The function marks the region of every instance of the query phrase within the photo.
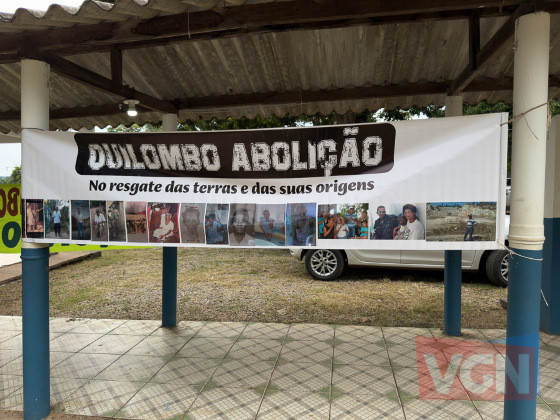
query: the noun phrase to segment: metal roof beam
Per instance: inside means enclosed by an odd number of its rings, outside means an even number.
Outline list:
[[[40,54],[38,58],[48,63],[54,72],[75,81],[105,92],[127,99],[135,99],[139,100],[142,106],[151,110],[169,113],[177,113],[177,108],[171,103],[154,97],[138,91],[128,86],[116,83],[112,80],[107,78],[92,71],[69,61],[63,58],[48,54]]]
[[[485,67],[489,65],[493,58],[503,51],[507,47],[509,46],[515,35],[515,22],[519,17],[532,11],[532,6],[526,3],[520,5],[517,9],[500,28],[488,42],[475,54],[473,50],[476,46],[474,45],[476,38],[480,39],[480,34],[472,33],[477,30],[471,23],[470,40],[471,48],[469,52],[471,57],[467,66],[453,82],[450,87],[448,93],[451,96],[459,95],[480,73]]]

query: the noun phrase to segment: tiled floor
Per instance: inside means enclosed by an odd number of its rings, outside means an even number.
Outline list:
[[[502,419],[503,401],[480,401],[464,388],[458,372],[454,376],[459,385],[452,400],[420,400],[415,337],[427,337],[435,356],[445,357],[440,344],[434,339],[445,338],[440,331],[420,328],[388,328],[330,325],[205,322],[181,322],[176,329],[161,329],[158,321],[74,319],[51,319],[51,401],[54,412],[136,419],[419,419]],[[23,410],[21,339],[21,318],[0,316],[0,410]],[[537,419],[559,419],[560,412],[560,337],[541,334],[540,394],[537,407]],[[462,340],[482,341],[503,339],[505,331],[465,329]],[[455,372],[459,366],[446,362]]]

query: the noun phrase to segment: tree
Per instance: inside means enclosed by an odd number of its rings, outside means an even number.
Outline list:
[[[8,183],[20,184],[21,182],[21,166],[16,166],[13,170],[8,180]]]

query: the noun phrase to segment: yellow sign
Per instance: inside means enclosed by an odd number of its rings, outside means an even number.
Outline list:
[[[0,186],[0,233],[1,237],[0,246],[0,253],[21,253],[22,224],[21,207],[21,190],[19,184],[5,184]],[[95,245],[67,244],[58,244],[50,244],[50,252],[80,251],[110,249],[117,249],[140,248],[131,246]]]

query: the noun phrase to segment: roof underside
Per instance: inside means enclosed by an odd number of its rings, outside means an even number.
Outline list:
[[[433,1],[424,3],[441,4],[440,9],[398,11],[388,15],[382,2],[358,0],[311,2],[334,10],[316,19],[301,12],[302,1],[188,0],[116,0],[115,6],[87,0],[79,9],[53,5],[45,14],[21,9],[13,15],[0,15],[0,81],[3,99],[0,103],[0,132],[19,131],[20,93],[20,59],[25,58],[43,59],[51,64],[51,129],[62,129],[150,122],[159,122],[163,112],[179,112],[179,120],[300,114],[358,112],[369,109],[435,105],[443,106],[446,92],[461,94],[467,103],[512,101],[513,53],[513,35],[501,36],[522,1]],[[560,87],[560,16],[557,1],[543,3],[551,13],[550,98],[558,98]],[[119,107],[123,98],[136,97],[145,108],[132,120]],[[343,10],[343,4],[349,9],[366,10],[364,17]],[[496,48],[484,47],[490,41],[496,43]],[[301,20],[288,19],[297,13]],[[453,3],[471,5],[454,7]],[[263,23],[255,22],[262,15]]]

